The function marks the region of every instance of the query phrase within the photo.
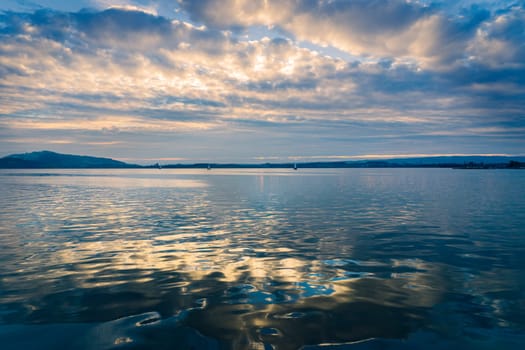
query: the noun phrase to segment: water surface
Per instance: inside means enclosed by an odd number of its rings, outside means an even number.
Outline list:
[[[253,170],[1,170],[0,175],[0,345],[1,349],[312,349],[321,348],[348,349],[411,348],[514,349],[525,343],[525,171],[508,170],[392,169]]]

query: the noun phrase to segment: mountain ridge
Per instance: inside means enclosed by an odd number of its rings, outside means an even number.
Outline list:
[[[109,158],[97,157],[83,155],[63,154],[45,150],[39,151],[9,155],[0,159],[0,168],[36,168],[95,168],[131,168],[140,167],[140,166],[123,162]]]

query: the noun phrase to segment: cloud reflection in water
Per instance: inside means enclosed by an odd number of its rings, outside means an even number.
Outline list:
[[[472,207],[461,197],[454,202],[443,201],[440,184],[430,192],[422,181],[438,180],[434,174],[419,170],[381,170],[379,176],[359,170],[314,172],[292,177],[270,172],[256,175],[239,172],[210,174],[177,172],[127,173],[77,181],[82,176],[2,176],[0,180],[6,188],[0,223],[3,228],[0,271],[2,323],[38,323],[105,322],[133,315],[157,311],[163,327],[190,327],[233,348],[271,344],[281,349],[294,349],[306,344],[341,343],[373,338],[403,338],[417,329],[444,328],[450,322],[438,308],[452,308],[453,321],[473,327],[499,324],[508,327],[519,323],[520,308],[511,311],[508,305],[520,305],[518,273],[508,258],[516,259],[519,250],[507,251],[506,256],[493,254],[513,244],[514,220],[520,220],[519,214],[500,228],[508,233],[504,241],[495,243],[487,237],[489,231],[475,222],[464,222],[448,213],[450,202],[485,216],[484,207]],[[517,198],[503,198],[506,186],[494,187],[491,199],[503,205],[508,201],[520,204]],[[454,174],[465,187],[470,180]],[[476,195],[476,187],[471,185],[471,195]],[[174,186],[182,182],[196,186]],[[477,229],[466,232],[462,227]]]

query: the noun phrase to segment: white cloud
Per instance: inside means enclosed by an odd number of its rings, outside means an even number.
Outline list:
[[[468,50],[471,60],[489,65],[493,67],[524,67],[525,57],[525,9],[516,7],[505,13],[496,16],[478,28],[475,37],[470,43]]]

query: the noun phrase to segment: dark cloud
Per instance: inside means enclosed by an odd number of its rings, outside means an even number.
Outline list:
[[[402,30],[419,18],[429,12],[430,8],[421,6],[416,3],[410,3],[398,0],[356,0],[352,1],[342,0],[325,1],[319,0],[270,0],[266,2],[261,1],[205,0],[198,1],[182,0],[178,2],[181,7],[190,14],[193,20],[210,25],[225,28],[229,28],[262,24],[271,24],[280,25],[279,20],[287,20],[291,16],[299,16],[303,14],[314,14],[320,19],[328,17],[337,21],[338,19],[350,21],[353,27],[363,31],[376,32],[384,30]],[[259,13],[270,12],[286,11],[283,17],[275,16],[273,24],[271,19]],[[222,17],[228,12],[230,16]]]
[[[111,47],[120,46],[129,51],[151,49],[163,47],[173,48],[182,42],[192,42],[197,41],[203,45],[207,42],[215,44],[213,50],[219,48],[227,40],[224,34],[215,30],[197,30],[186,24],[139,11],[112,8],[104,11],[85,10],[75,13],[63,13],[47,9],[39,10],[32,14],[22,13],[6,13],[0,16],[1,23],[0,34],[7,36],[13,36],[24,34],[56,41],[74,48],[82,49],[89,45],[88,49],[94,50],[100,47]]]
[[[315,16],[321,20],[325,18],[330,18],[336,22],[347,22],[355,29],[372,33],[388,30],[393,31],[399,31],[410,25],[416,20],[430,12],[430,7],[424,7],[417,4],[398,0],[356,0],[352,1],[342,0],[325,1],[321,0],[276,0],[262,1],[204,0],[198,1],[182,0],[178,2],[184,10],[188,12],[194,21],[204,23],[208,25],[229,29],[260,24],[277,25],[282,25],[293,16],[299,16],[306,14]]]
[[[111,33],[116,33],[127,36],[131,36],[138,33],[148,35],[158,35],[163,36],[171,32],[172,29],[170,21],[164,18],[155,16],[139,11],[127,11],[116,9],[110,9],[100,12],[90,12],[86,11],[73,14],[71,16],[79,30],[80,30],[93,36],[102,37],[106,36]]]
[[[314,14],[321,18],[325,17],[332,18],[338,22],[347,21],[353,29],[373,35],[385,31],[401,31],[406,29],[413,23],[422,17],[432,13],[430,8],[421,6],[419,4],[396,0],[356,0],[352,1],[340,0],[328,1],[306,0],[297,1],[297,10],[299,14],[303,13]]]

